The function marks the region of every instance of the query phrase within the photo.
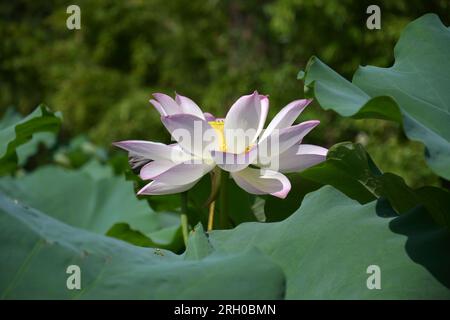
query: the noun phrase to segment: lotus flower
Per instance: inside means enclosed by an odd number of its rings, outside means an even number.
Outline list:
[[[191,188],[206,174],[218,167],[223,170],[228,171],[238,186],[252,194],[268,194],[284,199],[292,187],[284,173],[297,172],[324,161],[328,150],[316,145],[301,144],[302,140],[320,122],[316,120],[308,121],[293,125],[294,121],[311,101],[306,99],[293,101],[283,108],[263,131],[269,107],[269,98],[256,92],[243,96],[232,105],[224,119],[216,118],[208,113],[203,113],[197,104],[188,98],[177,94],[175,100],[166,94],[156,93],[150,101],[161,115],[162,122],[177,143],[169,145],[156,142],[132,140],[116,142],[115,145],[129,152],[130,162],[133,168],[140,168],[140,179],[153,180],[137,192],[142,195],[159,195],[183,192]]]

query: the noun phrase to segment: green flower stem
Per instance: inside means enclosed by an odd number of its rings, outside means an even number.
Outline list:
[[[188,192],[183,192],[182,194],[181,192],[181,225],[184,243],[187,248],[188,238],[189,229],[188,226],[187,205],[188,200],[187,193]]]
[[[207,231],[211,231],[213,229],[215,217],[215,204],[217,196],[220,190],[222,174],[221,171],[219,167],[215,167],[213,171],[211,173],[211,192],[209,197],[205,205],[209,207],[208,223],[207,227]]]
[[[212,201],[209,206],[209,211],[208,222],[207,231],[209,231],[213,230],[214,221],[215,205],[215,201]]]
[[[221,171],[219,167],[215,167],[213,171],[210,172],[211,176],[211,192],[204,206],[207,207],[211,205],[216,199],[220,188],[221,182]]]

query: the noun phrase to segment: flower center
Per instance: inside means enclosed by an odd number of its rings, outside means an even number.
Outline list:
[[[224,121],[222,120],[218,120],[214,121],[211,121],[207,123],[215,130],[219,140],[218,143],[219,151],[224,152],[227,150],[226,145],[224,133]]]
[[[223,152],[227,152],[227,147],[224,132],[224,120],[217,120],[213,121],[209,121],[208,123],[215,131],[219,139],[218,144],[219,151]],[[253,145],[249,145],[251,146],[246,147],[245,152],[246,153],[247,153],[252,149]]]

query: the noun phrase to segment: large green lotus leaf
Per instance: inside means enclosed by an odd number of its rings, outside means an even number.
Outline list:
[[[44,145],[48,148],[52,147],[56,142],[56,135],[52,132],[38,132],[33,134],[31,140],[23,144],[16,147],[17,161],[19,166],[23,166],[27,162],[28,158],[36,154],[40,145]],[[12,108],[8,108],[0,121],[0,131],[6,128],[16,124],[21,121],[23,117],[17,112]]]
[[[386,202],[378,200],[363,205],[349,198],[330,186],[326,186],[306,196],[300,208],[291,216],[282,222],[266,223],[245,223],[232,230],[220,230],[211,232],[209,241],[217,251],[240,252],[256,247],[269,256],[283,268],[287,278],[286,299],[450,299],[450,234],[446,228],[436,225],[428,214],[420,208],[416,208],[398,217]],[[367,281],[370,275],[366,271],[370,265],[379,266],[381,273],[381,290],[367,288]]]
[[[326,185],[331,185],[344,193],[351,198],[356,200],[364,204],[379,198],[386,198],[397,213],[403,213],[419,205],[424,206],[437,222],[450,228],[450,191],[436,187],[423,187],[415,190],[407,186],[404,180],[400,177],[391,173],[382,173],[377,167],[368,154],[360,144],[356,144],[346,142],[335,145],[329,150],[326,161],[308,169],[299,174],[300,178],[305,178]]]
[[[450,194],[448,190],[436,187],[424,187],[417,189],[410,188],[401,177],[391,173],[382,173],[361,145],[348,142],[343,142],[335,145],[328,150],[327,160],[302,172],[290,175],[292,186],[289,196],[283,200],[272,197],[266,197],[265,212],[270,221],[277,221],[277,218],[290,215],[299,207],[303,198],[306,194],[319,188],[324,185],[331,185],[353,199],[363,204],[370,202],[377,199],[386,198],[397,213],[403,213],[419,205],[423,205],[438,223],[450,227]]]
[[[29,206],[37,209],[57,219],[73,226],[122,239],[135,244],[171,249],[178,252],[183,246],[179,225],[180,220],[178,214],[164,213],[157,213],[151,210],[145,201],[138,200],[134,193],[132,183],[126,181],[121,177],[115,177],[109,168],[95,163],[88,164],[80,170],[70,170],[55,166],[42,167],[31,173],[19,178],[4,177],[0,179],[0,189],[11,197]]]
[[[23,164],[28,156],[34,152],[40,142],[51,143],[52,137],[47,134],[58,132],[61,122],[61,115],[58,113],[53,113],[46,107],[41,105],[26,117],[22,119],[16,116],[12,111],[8,111],[5,115],[0,126],[0,175],[4,175],[13,172],[17,167],[18,160]]]
[[[213,249],[210,243],[201,223],[199,223],[191,232],[188,239],[188,244],[184,255],[185,259],[190,260],[198,260],[206,257],[212,253]]]
[[[283,220],[288,217],[297,210],[306,194],[316,190],[326,184],[319,180],[317,181],[311,180],[303,176],[299,173],[292,173],[287,175],[291,183],[291,189],[288,195],[284,200],[273,196],[265,196],[265,201],[263,209],[267,222],[274,222]]]
[[[305,72],[298,75],[304,79],[308,95],[313,95],[324,109],[331,109],[343,116],[351,116],[357,118],[381,118],[402,122],[405,133],[410,139],[420,141],[426,145],[426,158],[429,165],[435,172],[446,179],[450,179],[450,92],[449,88],[450,78],[450,29],[444,26],[437,16],[433,14],[427,14],[411,23],[407,26],[395,48],[395,64],[389,68],[381,68],[370,66],[360,67],[355,74],[351,83],[339,75],[314,56],[309,62]]]
[[[0,193],[0,281],[0,296],[4,299],[279,299],[284,297],[285,277],[279,266],[257,250],[251,250],[230,254],[217,252],[203,258],[189,259],[176,255],[170,251],[138,247],[121,241],[69,226],[7,197]],[[81,272],[81,290],[67,290],[66,283],[69,276],[66,272],[68,265],[79,265]]]

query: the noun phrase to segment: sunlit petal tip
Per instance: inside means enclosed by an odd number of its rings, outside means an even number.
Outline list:
[[[153,96],[161,106],[164,111],[164,113],[168,115],[182,113],[182,109],[181,108],[176,102],[173,98],[163,93],[154,93]]]
[[[178,145],[173,145],[169,146],[162,143],[149,141],[135,140],[129,140],[125,141],[114,142],[114,145],[124,150],[128,151],[130,157],[136,160],[140,163],[144,163],[140,160],[147,160],[146,162],[152,160],[175,161],[187,161],[191,159],[191,158],[188,154],[184,153]]]
[[[281,129],[277,132],[273,132],[266,138],[260,140],[258,145],[262,147],[261,150],[268,150],[268,146],[278,146],[278,148],[270,151],[272,152],[268,155],[261,154],[262,158],[268,157],[273,157],[284,152],[296,144],[299,144],[307,134],[313,130],[320,122],[317,120],[310,120],[285,128]]]
[[[161,191],[163,186],[162,185],[158,185],[156,181],[152,181],[146,185],[137,192],[137,195],[158,195],[160,191]]]
[[[298,151],[297,149],[296,155],[305,155],[312,154],[320,156],[326,157],[327,154],[329,150],[323,147],[319,146],[312,145],[306,144],[302,144],[298,146]]]
[[[151,182],[145,186],[138,191],[137,194],[138,195],[142,195],[146,194],[144,193],[147,188],[148,190],[150,186],[148,185],[152,183],[153,182]]]
[[[300,102],[304,105],[306,106],[310,104],[313,100],[312,98],[307,98],[309,99],[302,99],[298,101]]]
[[[258,102],[262,102],[260,101],[263,100],[260,96],[262,96],[258,93],[259,92],[255,90],[253,93],[254,94],[251,94],[252,99],[253,99]]]
[[[198,181],[195,181],[191,183],[183,185],[171,185],[156,181],[152,181],[146,185],[141,189],[137,192],[137,195],[165,195],[179,193],[188,190],[194,186]]]
[[[281,198],[285,198],[291,189],[291,185],[288,178],[286,176],[279,172],[271,170],[263,170],[249,167],[237,172],[232,172],[231,175],[238,186],[251,194],[269,194]]]
[[[318,164],[325,161],[328,150],[320,146],[313,145],[307,144],[294,145],[282,153],[271,159],[269,168],[283,173],[287,173],[300,172],[308,168]]]
[[[268,95],[264,95],[260,94],[259,97],[261,101],[268,101],[269,100],[269,96]]]
[[[138,190],[136,194],[139,195],[152,195],[154,191],[157,191],[158,189],[157,182],[155,181],[151,181],[139,190]]]
[[[121,148],[122,141],[118,141],[116,142],[112,142],[112,144],[113,146]]]
[[[131,151],[133,150],[133,146],[136,141],[132,140],[125,140],[121,141],[113,142],[112,145],[116,147],[120,148],[126,151]]]
[[[269,105],[269,98],[268,96],[260,95],[260,99],[261,107],[264,108],[268,109]]]
[[[300,132],[301,140],[300,138],[300,142],[303,138],[305,136],[311,132],[314,128],[320,124],[320,121],[318,120],[309,120],[300,123],[291,127],[292,128],[295,130],[297,127]]]
[[[305,121],[299,124],[303,124],[305,126],[314,128],[315,127],[320,124],[320,120],[307,120],[309,121]]]
[[[161,100],[163,100],[171,98],[171,97],[163,93],[153,93],[152,95],[157,102],[160,103],[161,103]]]
[[[291,184],[289,179],[283,174],[279,172],[266,170],[267,174],[263,175],[266,177],[270,179],[277,179],[281,184],[281,190],[279,190],[275,192],[270,193],[271,195],[279,198],[284,199],[286,198],[291,189]]]
[[[191,99],[185,96],[177,94],[176,92],[175,100],[181,109],[182,113],[191,114],[203,119],[205,119],[204,115],[200,107]]]
[[[158,92],[157,92],[152,94],[155,98],[155,99],[159,100],[159,99],[167,97],[169,98],[171,97],[166,94]]]
[[[292,126],[295,121],[301,113],[312,100],[310,99],[301,99],[299,100],[295,100],[291,102],[280,110],[269,124],[266,129],[261,136],[260,140],[264,140],[269,136],[277,129],[283,129]]]
[[[299,99],[301,100],[296,100],[293,107],[301,112],[312,102],[312,99]]]
[[[291,185],[289,181],[289,180],[286,181],[289,183],[283,183],[283,189],[281,191],[273,193],[271,193],[271,195],[282,199],[285,199],[289,193],[291,189]]]

